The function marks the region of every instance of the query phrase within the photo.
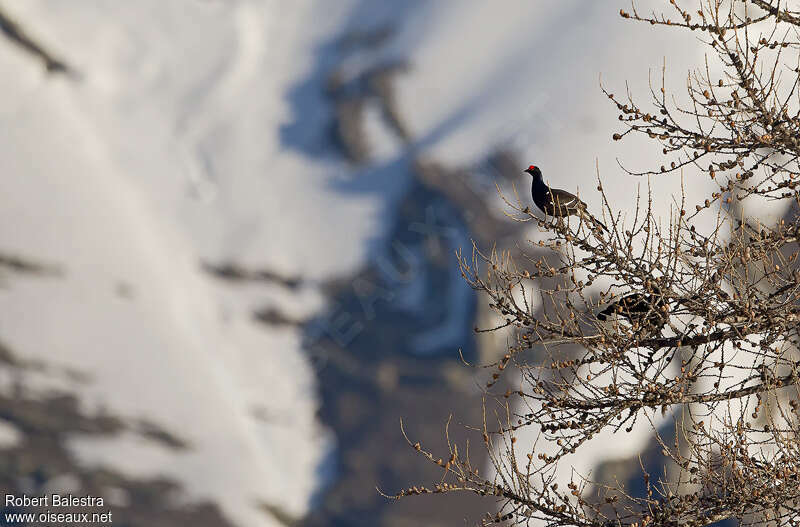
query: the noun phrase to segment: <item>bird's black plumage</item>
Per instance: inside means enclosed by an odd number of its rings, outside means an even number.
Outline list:
[[[574,215],[587,219],[595,223],[603,229],[609,231],[603,224],[588,213],[586,203],[573,194],[561,189],[553,189],[544,183],[542,173],[539,167],[532,165],[524,171],[533,177],[531,192],[533,200],[536,205],[541,211],[550,216],[557,218],[561,218]]]
[[[659,331],[666,325],[668,318],[668,314],[664,311],[664,307],[667,303],[664,296],[641,293],[633,293],[623,297],[609,305],[597,314],[597,319],[605,321],[611,314],[616,314],[623,317],[632,323],[638,323],[639,326],[646,327]]]

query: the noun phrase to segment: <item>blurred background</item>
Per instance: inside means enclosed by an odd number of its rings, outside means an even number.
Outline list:
[[[688,67],[702,61],[702,48],[690,36],[626,22],[617,13],[630,3],[547,0],[508,1],[232,0],[115,1],[4,0],[0,1],[0,135],[0,484],[6,493],[37,495],[49,492],[101,496],[114,514],[114,526],[463,525],[494,505],[468,496],[423,497],[392,502],[379,495],[440,477],[407,446],[399,428],[401,417],[410,439],[441,448],[449,415],[454,438],[481,420],[482,373],[460,361],[491,361],[505,351],[505,335],[473,333],[495,322],[484,300],[476,296],[459,275],[454,251],[496,247],[519,254],[542,234],[533,226],[509,221],[496,187],[528,204],[529,179],[521,170],[536,163],[551,185],[580,193],[591,209],[600,209],[597,175],[620,210],[634,210],[636,189],[648,182],[625,175],[617,161],[639,170],[661,164],[658,146],[615,143],[616,110],[600,91],[600,79],[609,90],[649,97],[648,75],[658,83],[667,64],[667,84],[683,95]],[[623,442],[600,438],[574,466],[585,474],[622,473],[636,466],[651,437],[646,431]],[[667,214],[679,178],[652,181],[660,213]],[[652,1],[639,6],[646,11],[668,4]]]

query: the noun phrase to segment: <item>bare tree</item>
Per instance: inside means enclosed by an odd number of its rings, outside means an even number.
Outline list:
[[[551,219],[530,211],[521,199],[507,200],[515,220],[536,222],[550,234],[523,257],[474,248],[472,255],[458,257],[465,280],[487,297],[502,323],[488,330],[513,329],[507,353],[492,368],[486,389],[485,420],[475,430],[494,467],[488,475],[470,463],[469,445],[448,444],[448,452],[435,453],[409,438],[409,444],[428,460],[443,467],[440,481],[403,490],[393,497],[458,491],[496,497],[483,523],[563,526],[701,526],[731,518],[744,525],[799,525],[800,519],[800,440],[798,436],[800,277],[798,269],[800,145],[800,14],[782,0],[669,0],[664,13],[619,12],[626,19],[688,32],[687,38],[699,37],[710,48],[709,59],[689,75],[687,104],[675,103],[662,78],[646,102],[605,92],[618,111],[623,128],[612,136],[616,141],[638,134],[658,143],[666,161],[636,175],[709,177],[716,189],[707,196],[684,190],[666,228],[654,217],[652,196],[643,196],[632,219],[625,220],[603,195],[602,217],[610,233],[577,218]],[[664,470],[651,475],[641,466],[641,493],[633,493],[622,483],[596,481],[564,470],[572,455],[600,433],[628,434],[637,425],[650,426],[665,458]],[[782,219],[768,223],[744,215],[742,202],[764,201],[788,211]],[[496,390],[510,373],[518,378],[519,390]],[[534,431],[536,442],[516,441],[526,428]],[[664,435],[663,419],[672,419],[674,434]]]

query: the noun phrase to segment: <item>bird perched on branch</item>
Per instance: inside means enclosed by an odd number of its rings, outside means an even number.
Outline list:
[[[597,318],[603,321],[607,320],[610,315],[615,314],[622,316],[630,322],[644,328],[653,328],[651,330],[660,332],[667,322],[668,316],[664,309],[667,304],[667,302],[663,296],[641,293],[633,293],[623,297],[609,305],[597,314]]]
[[[524,171],[532,176],[532,197],[535,204],[541,211],[550,216],[557,218],[561,218],[574,215],[587,220],[599,226],[608,233],[606,226],[587,212],[587,205],[576,196],[564,190],[558,189],[553,189],[544,183],[542,173],[539,167],[531,165]]]

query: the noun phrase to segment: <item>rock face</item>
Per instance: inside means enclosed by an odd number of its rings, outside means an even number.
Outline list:
[[[280,295],[302,294],[312,281],[305,275],[239,261],[233,257],[197,258],[198,281],[226,288],[225,299],[245,291],[253,298],[247,320],[264,332],[302,331],[306,351],[316,367],[321,407],[318,417],[336,436],[337,453],[320,471],[329,484],[315,498],[307,525],[396,525],[408,522],[445,525],[476,517],[483,510],[468,496],[445,497],[451,508],[422,499],[388,503],[374,488],[393,492],[408,484],[438,479],[438,471],[416,459],[403,438],[399,424],[404,418],[408,436],[432,446],[443,445],[447,418],[452,415],[451,437],[460,442],[465,434],[461,425],[480,420],[481,392],[475,386],[475,372],[460,361],[491,357],[492,351],[475,339],[472,330],[480,308],[475,296],[459,275],[454,254],[459,248],[469,252],[472,240],[483,246],[496,242],[510,246],[521,235],[518,227],[493,211],[494,181],[505,184],[515,180],[519,163],[511,152],[500,151],[473,167],[453,167],[416,155],[415,140],[396,98],[396,81],[411,66],[408,61],[375,53],[392,40],[393,28],[384,26],[362,33],[339,35],[329,44],[336,59],[314,80],[328,107],[329,120],[308,125],[301,120],[284,128],[284,138],[311,135],[322,153],[350,162],[352,187],[370,186],[370,174],[408,182],[386,219],[386,232],[375,245],[369,263],[355,274],[328,281],[322,286],[330,303],[327,311],[315,316],[285,312],[279,305],[262,303],[257,288],[279,291]],[[8,430],[9,439],[0,445],[0,484],[6,493],[70,492],[107,497],[116,523],[131,525],[233,525],[229,515],[214,501],[194,498],[182,482],[168,477],[134,477],[100,463],[90,466],[79,460],[69,441],[130,437],[139,445],[152,445],[168,460],[194,452],[197,444],[180,426],[170,427],[145,415],[123,415],[106,408],[92,412],[85,409],[98,401],[83,399],[81,389],[95,381],[91,372],[28,361],[8,347],[0,347],[2,378],[13,377],[15,385],[0,388],[0,421]],[[22,274],[29,280],[59,280],[83,269],[70,261],[40,262],[0,248],[0,280],[13,284]],[[139,303],[155,296],[146,283],[117,272],[110,281],[94,276],[114,303],[134,312]],[[295,524],[300,518],[277,500],[253,500],[269,524]],[[222,182],[210,154],[203,154],[204,185]],[[274,427],[274,408],[253,408],[256,419]],[[50,61],[43,47],[28,39],[28,51],[37,60]],[[43,379],[59,388],[47,392],[33,388]],[[389,164],[379,158],[386,148],[397,148]],[[4,25],[18,36],[27,34],[17,25]],[[353,58],[365,54],[370,58],[364,64]],[[291,369],[285,360],[277,367]]]
[[[167,478],[135,479],[105,468],[93,468],[82,465],[70,451],[68,440],[73,437],[94,438],[112,437],[127,432],[133,432],[144,440],[175,450],[186,448],[185,443],[172,433],[147,422],[129,422],[117,416],[101,413],[90,415],[83,410],[77,397],[67,390],[36,393],[27,389],[25,380],[33,376],[52,378],[65,374],[39,364],[28,364],[3,345],[2,376],[18,379],[15,385],[0,393],[0,419],[6,432],[11,431],[11,438],[3,441],[0,447],[0,491],[4,494],[39,496],[55,493],[102,497],[104,507],[58,507],[58,513],[112,512],[114,523],[135,526],[159,526],[190,525],[223,527],[231,525],[214,504],[202,501],[180,503],[186,497],[180,484]],[[3,506],[1,513],[42,513],[46,507],[17,507]],[[69,376],[73,381],[90,382],[72,372]]]
[[[0,31],[12,42],[24,50],[32,56],[40,60],[48,73],[74,73],[71,67],[64,61],[48,50],[33,38],[15,21],[13,17],[0,8]]]
[[[126,313],[99,325],[146,317],[163,306],[165,327],[187,329],[162,348],[154,345],[119,356],[118,378],[132,378],[131,363],[149,374],[171,364],[179,377],[209,373],[179,415],[194,410],[214,425],[224,410],[208,418],[205,405],[224,399],[238,419],[215,440],[237,436],[251,458],[232,447],[213,462],[223,469],[234,465],[224,457],[247,459],[226,472],[238,481],[250,465],[257,465],[239,498],[271,525],[461,525],[494,505],[463,494],[389,502],[377,493],[438,480],[440,472],[414,455],[399,430],[402,418],[409,438],[439,450],[448,420],[453,441],[464,438],[464,426],[480,422],[482,377],[461,361],[489,362],[506,349],[503,334],[473,334],[473,326],[490,326],[494,315],[460,278],[454,252],[494,246],[518,255],[526,237],[522,226],[503,217],[494,186],[528,188],[520,169],[528,165],[507,144],[467,167],[423,153],[443,129],[460,128],[462,110],[424,137],[415,136],[410,117],[420,110],[401,105],[399,83],[416,64],[394,41],[402,31],[392,23],[369,24],[369,12],[392,6],[391,21],[423,4],[353,1],[352,17],[368,20],[356,31],[342,29],[316,47],[318,20],[333,2],[287,2],[274,12],[270,2],[184,2],[199,30],[177,38],[187,16],[144,2],[110,4],[98,23],[108,25],[97,42],[82,35],[99,14],[61,2],[22,3],[13,7],[43,26],[41,30],[0,11],[1,51],[23,50],[24,59],[0,55],[0,68],[13,73],[26,60],[57,74],[35,79],[4,98],[32,106],[30,161],[55,157],[44,132],[60,121],[55,137],[87,136],[88,163],[73,160],[72,174],[99,173],[98,178],[65,183],[63,163],[44,164],[43,188],[30,187],[29,199],[61,189],[63,196],[38,202],[48,225],[53,223],[50,205],[86,197],[67,192],[77,187],[95,190],[106,183],[113,193],[92,195],[60,217],[71,221],[116,197],[142,196],[141,201],[121,199],[78,226],[97,227],[103,236],[85,243],[121,251],[167,226],[191,233],[123,254],[112,276],[84,278],[90,298],[101,288],[114,299],[100,298],[98,310]],[[12,347],[0,347],[0,484],[5,492],[37,493],[52,489],[109,496],[117,523],[128,525],[230,525],[233,519],[218,501],[192,498],[184,482],[165,477],[137,478],[106,467],[82,465],[68,443],[75,438],[133,437],[137,445],[156,446],[168,462],[199,447],[184,427],[108,410],[88,412],[80,387],[98,380],[81,368],[66,369],[20,357]],[[335,200],[339,194],[385,196],[386,207],[368,218],[382,228],[371,240],[367,262],[358,270],[309,277],[309,267],[352,251],[360,221],[325,228],[359,200]],[[16,247],[0,246],[0,295],[17,280],[59,280],[73,272],[70,261],[30,259]],[[315,388],[319,398],[319,418],[335,438],[335,451],[320,464],[317,478],[326,484],[314,495],[307,518],[299,518],[314,485],[307,483],[318,458],[297,462],[323,433],[313,426]],[[521,77],[475,79],[501,96],[528,89]],[[492,9],[472,3],[479,27],[498,28],[515,44],[521,31],[482,22]],[[305,294],[316,287],[323,291],[325,310],[306,309]],[[132,254],[153,265],[152,279],[136,281],[140,260],[126,266]],[[295,352],[299,339],[316,376],[316,387]],[[157,295],[198,269],[181,291],[187,295]],[[113,230],[110,221],[130,211],[130,230]],[[467,90],[457,102],[493,112]],[[448,22],[447,29],[460,52],[466,33]],[[133,360],[154,349],[152,372]],[[499,143],[514,133],[494,129],[484,134]],[[475,70],[501,63],[488,51]],[[76,294],[53,319],[86,300]],[[59,386],[50,392],[34,389],[38,378]],[[271,499],[250,496],[249,491],[270,487]],[[536,122],[538,129],[557,131],[560,123]],[[514,118],[525,122],[536,108],[533,104]],[[86,74],[86,85],[73,86],[76,70]],[[474,465],[485,463],[480,447],[472,452]],[[469,70],[452,77],[472,86]],[[108,271],[90,257],[84,268]],[[311,55],[310,73],[296,57]],[[205,371],[184,371],[204,359]],[[185,253],[173,241],[177,238],[192,248]],[[48,350],[58,365],[62,349]],[[46,293],[38,307],[55,304]],[[112,335],[125,342],[135,331]],[[189,389],[166,379],[168,389]],[[534,48],[519,48],[526,61]],[[172,263],[187,255],[188,267]],[[313,193],[328,184],[336,191]],[[42,83],[58,84],[51,94]],[[46,28],[63,29],[51,38]],[[134,397],[149,394],[135,386]],[[69,143],[67,155],[81,151]],[[212,394],[197,404],[194,396]]]
[[[393,97],[393,81],[412,63],[396,63],[367,65],[362,72],[347,78],[343,66],[334,66],[327,92],[335,109],[331,130],[343,156],[358,165],[371,165],[371,138],[364,133],[366,109],[372,104],[407,154],[398,156],[407,160],[392,168],[395,177],[411,180],[384,237],[368,265],[354,276],[341,278],[327,285],[331,309],[305,324],[305,347],[317,365],[322,422],[335,432],[337,443],[336,476],[303,525],[451,525],[478,518],[487,506],[466,495],[445,496],[442,501],[420,499],[389,502],[374,489],[392,493],[412,484],[439,480],[440,472],[414,455],[400,432],[401,419],[411,440],[438,447],[444,446],[445,423],[452,414],[451,439],[461,441],[467,436],[461,424],[480,423],[482,395],[476,370],[464,365],[460,357],[472,362],[490,358],[503,349],[493,349],[490,340],[477,341],[473,330],[481,303],[459,274],[455,253],[459,250],[469,254],[473,240],[481,247],[511,248],[522,236],[522,228],[496,212],[494,182],[504,186],[520,180],[519,162],[511,151],[498,151],[475,167],[449,167],[434,160],[415,157],[410,147],[414,140]],[[363,34],[343,38],[349,53],[364,45]],[[485,453],[476,448],[472,454],[477,467],[485,464]],[[383,44],[391,29],[383,28],[377,45]]]

